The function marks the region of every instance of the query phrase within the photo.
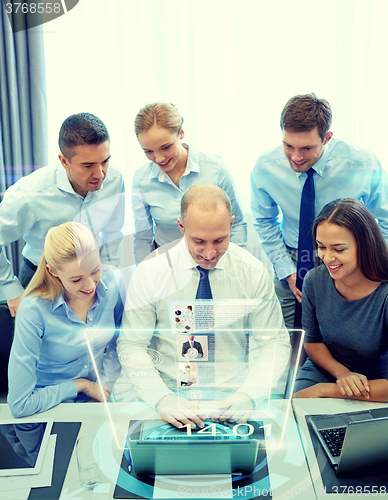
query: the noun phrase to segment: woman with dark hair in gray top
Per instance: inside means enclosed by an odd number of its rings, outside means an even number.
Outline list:
[[[304,344],[308,357],[297,376],[294,397],[322,397],[349,398],[374,401],[388,401],[387,361],[388,357],[388,249],[377,223],[370,211],[356,199],[346,198],[333,201],[322,209],[313,226],[313,236],[319,259],[324,263],[307,274],[303,285],[302,324],[306,332]]]

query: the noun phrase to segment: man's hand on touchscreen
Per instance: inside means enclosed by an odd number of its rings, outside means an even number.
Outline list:
[[[228,397],[219,407],[216,411],[211,414],[210,417],[213,421],[219,421],[220,423],[231,422],[243,423],[247,422],[250,418],[255,405],[251,397],[244,393],[237,392]]]
[[[183,398],[171,394],[163,397],[156,405],[156,409],[162,419],[178,428],[189,424],[192,429],[203,428],[205,424],[204,425],[205,416],[198,410],[198,405]]]

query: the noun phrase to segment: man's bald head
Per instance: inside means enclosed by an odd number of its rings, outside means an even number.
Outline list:
[[[227,194],[218,186],[206,184],[200,184],[192,187],[186,191],[181,200],[181,219],[184,221],[186,217],[188,206],[192,204],[197,205],[200,210],[204,212],[216,212],[221,204],[225,205],[230,217],[232,216],[232,208],[230,200]]]
[[[201,267],[206,269],[210,269],[216,266],[219,260],[227,250],[230,238],[230,234],[234,219],[232,215],[230,202],[229,198],[221,188],[213,185],[196,185],[191,188],[184,194],[181,204],[181,218],[178,218],[178,223],[180,230],[185,237],[188,251],[196,263]]]

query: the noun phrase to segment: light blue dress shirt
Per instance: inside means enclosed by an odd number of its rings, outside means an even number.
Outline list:
[[[124,203],[125,199],[123,179],[121,173],[110,167],[100,190],[87,193],[85,199],[73,190],[63,166],[59,165],[44,167],[22,178],[7,190],[0,205],[0,300],[11,300],[23,294],[22,287],[5,255],[3,247],[23,237],[25,244],[22,253],[29,260],[37,266],[43,252],[45,236],[50,228],[69,221],[79,222],[90,228],[97,240],[100,250],[101,260],[117,266],[120,259],[120,245],[124,220]]]
[[[299,219],[301,196],[307,173],[294,173],[284,153],[283,147],[279,146],[262,154],[258,159],[251,174],[251,184],[252,190],[251,205],[254,225],[259,235],[263,248],[274,266],[278,278],[283,279],[297,271],[285,246],[298,248]],[[332,138],[324,148],[322,156],[312,167],[315,171],[313,178],[315,187],[315,212],[316,216],[326,204],[339,198],[349,197],[358,199],[366,205],[378,221],[386,241],[388,242],[388,184],[387,175],[377,158],[369,151]]]
[[[102,383],[111,387],[119,375],[121,370],[117,355],[115,329],[120,326],[123,309],[123,303],[113,273],[105,273],[97,286],[97,298],[87,315],[87,323],[83,322],[70,308],[62,294],[52,302],[36,296],[28,296],[21,301],[16,317],[14,338],[10,356],[8,373],[9,381],[9,389],[8,400],[12,413],[16,417],[26,416],[47,410],[62,402],[70,402],[88,399],[81,392],[78,396],[74,380],[80,378],[96,381],[96,374],[88,346],[89,342]]]
[[[132,193],[132,198],[135,226],[135,256],[137,264],[153,251],[152,243],[154,239],[159,247],[182,237],[176,220],[180,215],[180,204],[183,193],[195,184],[210,184],[220,186],[228,195],[232,205],[232,214],[235,218],[231,234],[231,241],[240,246],[245,247],[247,243],[247,228],[238,194],[231,173],[219,156],[202,153],[194,150],[185,145],[188,150],[188,159],[186,169],[179,181],[179,188],[174,184],[168,175],[164,172],[153,162],[149,162],[135,172],[133,180]]]

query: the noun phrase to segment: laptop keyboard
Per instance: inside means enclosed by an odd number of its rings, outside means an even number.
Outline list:
[[[320,434],[324,440],[332,455],[332,456],[336,457],[340,456],[345,435],[346,427],[342,427],[340,428],[336,428],[324,430],[320,431]]]
[[[210,435],[202,435],[194,432],[191,436],[184,434],[181,436],[174,435],[172,436],[167,436],[165,435],[160,437],[156,436],[157,437],[150,436],[145,438],[145,440],[149,440],[178,441],[182,440],[186,441],[191,440],[195,441],[206,440],[214,441],[215,440],[230,440],[228,439],[237,440],[241,440],[244,438],[241,436],[234,436],[229,437],[228,435],[221,435],[223,436],[217,435],[214,436]]]

